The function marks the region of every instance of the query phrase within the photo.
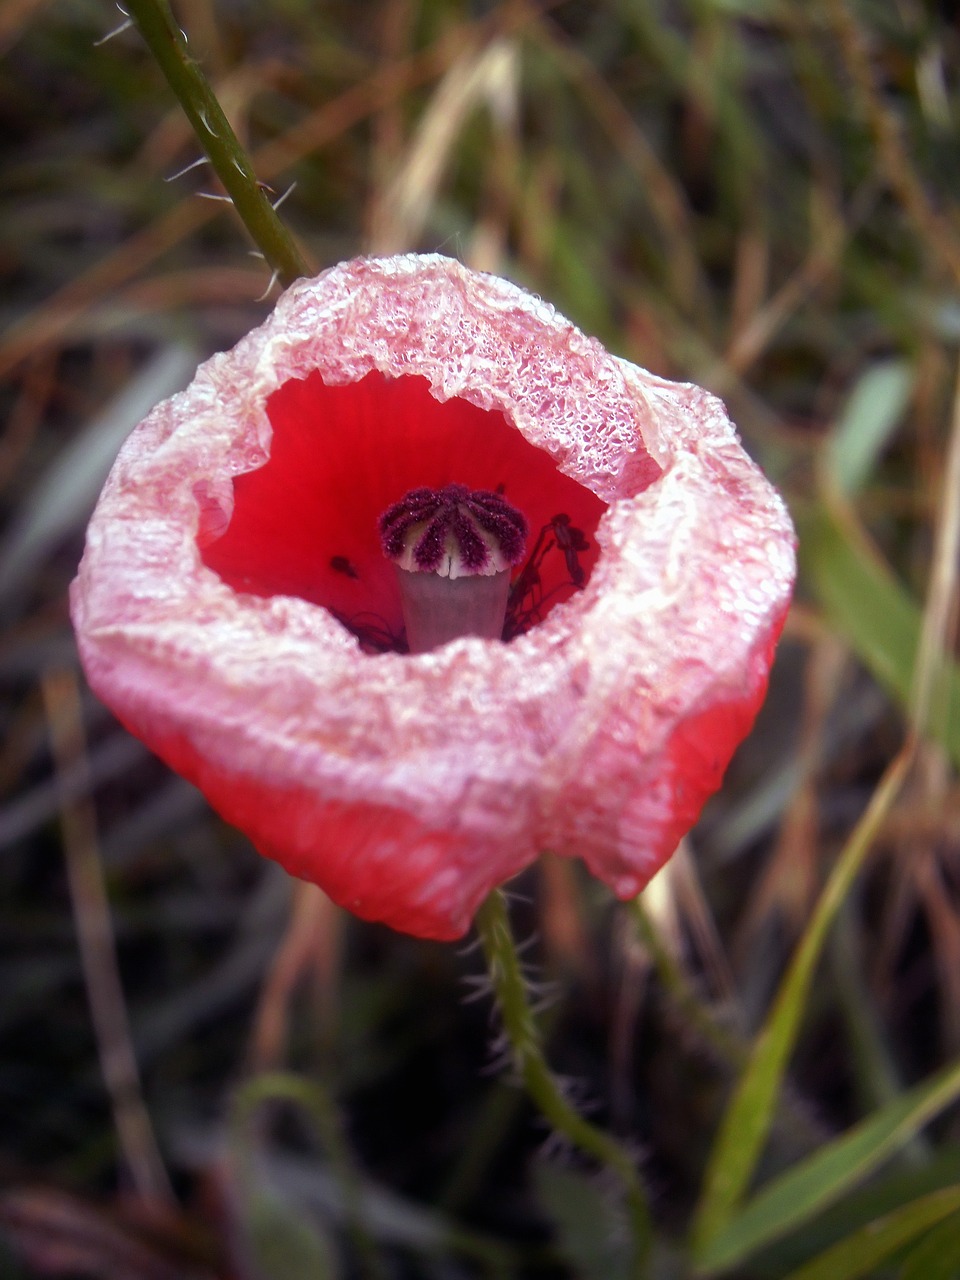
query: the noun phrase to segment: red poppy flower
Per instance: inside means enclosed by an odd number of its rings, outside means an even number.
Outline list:
[[[794,578],[794,537],[783,503],[741,447],[719,401],[696,387],[665,382],[609,355],[544,303],[513,285],[436,256],[353,261],[290,287],[265,325],[202,366],[190,388],[155,408],[125,443],[94,514],[71,603],[82,659],[93,688],[126,724],[267,854],[359,915],[423,937],[462,935],[482,898],[546,850],[579,857],[622,898],[637,894],[692,825],[758,710]],[[482,536],[500,499],[514,513],[515,538],[496,565],[507,577],[503,639],[464,635],[425,652],[406,653],[400,569],[383,552],[403,534],[420,537],[431,499],[409,494],[430,489],[445,512],[436,539],[463,525],[468,497]],[[463,573],[474,572],[485,554],[473,548]]]

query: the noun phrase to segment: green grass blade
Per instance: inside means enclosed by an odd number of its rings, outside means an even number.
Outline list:
[[[807,1219],[865,1177],[895,1150],[905,1144],[930,1120],[960,1096],[960,1060],[922,1084],[910,1090],[768,1185],[709,1243],[699,1260],[704,1269],[715,1272],[736,1264],[766,1244]]]
[[[879,455],[899,424],[913,388],[914,376],[911,363],[901,360],[888,360],[869,368],[860,378],[849,397],[843,413],[828,443],[826,461],[830,477],[841,493],[851,496],[862,489],[873,470]]]
[[[749,1061],[724,1116],[709,1161],[693,1231],[694,1255],[700,1263],[714,1254],[713,1243],[734,1216],[766,1143],[787,1061],[795,1043],[813,975],[830,926],[900,788],[911,756],[905,750],[890,765],[847,843],[821,895],[813,915],[782,982],[772,1010],[754,1044]]]
[[[799,514],[801,568],[829,618],[877,680],[906,707],[911,697],[914,664],[922,625],[922,610],[900,585],[854,523],[822,505]],[[950,662],[945,675],[945,715],[931,717],[930,732],[940,740],[955,764],[960,768],[960,667]]]
[[[897,1280],[954,1280],[960,1272],[960,1213],[953,1213],[936,1226],[914,1247],[904,1259],[899,1275]]]
[[[934,1149],[929,1159],[921,1165],[911,1165],[903,1158],[909,1149],[907,1145],[867,1178],[847,1191],[834,1202],[819,1209],[815,1216],[766,1245],[750,1258],[747,1268],[758,1277],[779,1280],[871,1222],[876,1221],[912,1201],[960,1184],[960,1148],[949,1144],[939,1150]]]
[[[914,1201],[863,1228],[788,1276],[786,1280],[852,1280],[873,1274],[874,1268],[926,1230],[960,1209],[960,1187],[954,1186]],[[930,1272],[924,1272],[924,1280],[933,1280]]]

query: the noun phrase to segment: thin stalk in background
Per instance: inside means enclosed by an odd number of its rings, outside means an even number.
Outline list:
[[[92,799],[93,786],[79,690],[73,672],[50,670],[42,677],[41,688],[61,800],[61,819],[67,875],[85,986],[90,1007],[103,1079],[110,1099],[119,1150],[137,1194],[146,1202],[169,1209],[177,1203],[144,1099],[140,1075],[117,958],[116,945]],[[67,780],[80,774],[82,785],[72,790]]]
[[[125,0],[128,10],[186,115],[202,147],[246,228],[283,285],[288,285],[298,278],[312,273],[291,235],[278,216],[265,189],[256,179],[251,162],[225,115],[209,83],[188,49],[186,38],[175,21],[166,0]]]
[[[251,1204],[258,1192],[259,1181],[254,1156],[254,1146],[250,1137],[253,1118],[261,1105],[285,1101],[302,1108],[312,1120],[343,1198],[344,1218],[355,1248],[360,1274],[367,1280],[385,1280],[387,1272],[365,1218],[363,1189],[348,1146],[344,1138],[332,1099],[318,1079],[308,1080],[283,1072],[271,1072],[249,1079],[234,1094],[231,1121],[231,1145],[236,1162],[240,1185]]]
[[[619,1176],[626,1190],[634,1250],[634,1275],[639,1278],[645,1275],[651,1235],[651,1227],[647,1200],[633,1157],[613,1138],[587,1121],[571,1106],[546,1062],[539,1031],[529,1002],[520,959],[513,937],[503,894],[494,890],[478,911],[475,923],[479,934],[490,978],[515,1068],[528,1094],[543,1116],[558,1133]]]

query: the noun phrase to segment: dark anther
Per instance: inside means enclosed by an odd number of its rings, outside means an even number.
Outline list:
[[[553,518],[551,522],[557,546],[563,551],[569,575],[575,586],[582,587],[585,580],[585,573],[579,562],[578,553],[589,549],[589,544],[581,530],[571,525],[569,516],[562,513]]]
[[[582,530],[572,524],[567,513],[560,513],[544,525],[522,570],[512,585],[507,610],[504,639],[508,641],[542,620],[548,600],[568,584],[580,590],[586,581],[586,573],[579,559],[580,554],[588,550],[590,545]],[[547,556],[555,547],[563,553],[569,582],[561,582],[544,596],[542,588],[541,570]]]

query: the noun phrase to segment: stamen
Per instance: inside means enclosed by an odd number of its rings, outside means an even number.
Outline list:
[[[582,530],[572,524],[567,513],[558,513],[540,530],[527,561],[510,588],[503,638],[509,641],[542,620],[548,601],[559,592],[570,586],[580,590],[586,582],[586,572],[579,559],[580,553],[589,551],[590,545]],[[563,554],[568,577],[566,582],[558,583],[549,591],[544,594],[541,573],[545,560],[555,548]]]
[[[499,493],[471,489],[461,484],[449,484],[439,489],[420,488],[412,490],[380,516],[379,527],[384,553],[397,567],[410,652],[426,652],[454,638],[467,635],[502,639],[510,582],[510,569],[523,558],[527,531],[526,518]]]

